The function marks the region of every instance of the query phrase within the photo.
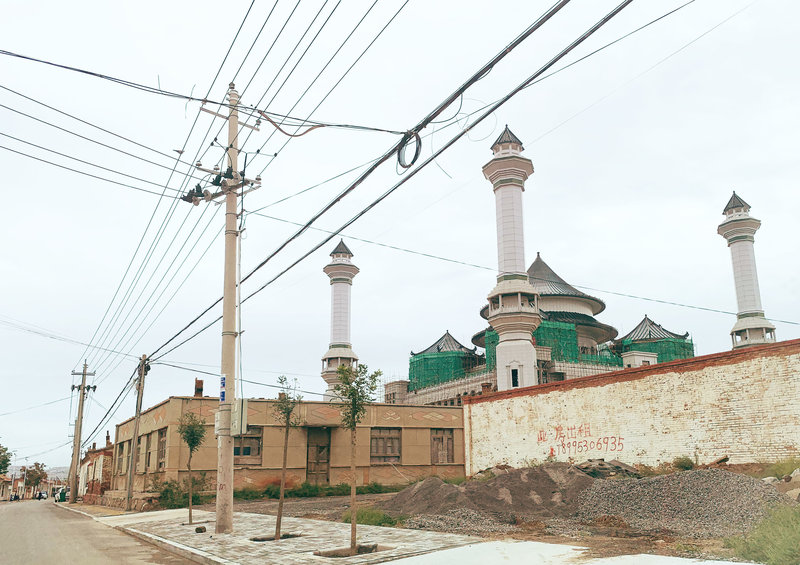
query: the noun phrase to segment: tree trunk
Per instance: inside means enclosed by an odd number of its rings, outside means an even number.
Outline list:
[[[192,480],[191,461],[192,455],[190,451],[190,453],[187,466],[189,475],[188,482],[188,490],[189,498],[188,502],[189,514],[189,522],[190,526],[193,522],[192,517],[192,501],[193,495]]]
[[[356,519],[357,515],[356,498],[356,429],[354,426],[351,430],[351,473],[352,477],[351,484],[351,492],[350,496],[351,500],[350,504],[351,518],[351,555],[357,555],[356,528]]]
[[[285,426],[283,452],[282,469],[278,507],[276,521],[276,525],[275,540],[280,540],[281,532],[281,523],[284,499],[287,465],[289,432],[290,429],[288,420]]]

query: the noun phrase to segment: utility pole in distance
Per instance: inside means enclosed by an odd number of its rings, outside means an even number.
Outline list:
[[[133,433],[130,450],[127,483],[126,511],[132,510],[132,503],[133,483],[140,447],[137,442],[139,433],[139,427],[142,404],[145,377],[150,367],[147,361],[147,355],[143,354],[140,359],[138,371],[137,390],[137,398],[135,415]]]
[[[237,140],[240,125],[258,131],[259,119],[254,126],[240,124],[238,111],[239,95],[232,82],[228,89],[229,113],[227,117],[202,107],[203,111],[228,120],[228,170],[222,174],[216,166],[213,170],[203,168],[199,161],[195,168],[215,175],[211,184],[221,188],[214,194],[198,185],[181,199],[198,206],[201,198],[208,202],[224,195],[226,208],[224,237],[225,245],[223,288],[222,351],[221,358],[220,401],[215,428],[218,440],[217,490],[216,501],[216,533],[231,533],[233,529],[233,510],[234,458],[233,454],[234,440],[233,433],[241,433],[231,429],[231,413],[236,394],[236,340],[238,336],[236,329],[236,281],[238,252],[237,205],[238,197],[260,187],[260,176],[251,181],[238,171],[238,153]],[[250,184],[250,189],[244,190]]]
[[[75,503],[77,499],[78,476],[80,460],[79,459],[81,444],[82,421],[83,415],[84,402],[87,390],[96,390],[96,386],[86,386],[86,376],[95,376],[95,372],[88,372],[88,364],[85,362],[81,373],[72,371],[72,376],[81,375],[82,377],[80,386],[72,385],[72,390],[79,389],[79,396],[78,411],[74,431],[73,452],[70,473],[70,503]]]

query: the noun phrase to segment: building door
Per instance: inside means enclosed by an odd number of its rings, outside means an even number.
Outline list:
[[[308,437],[307,472],[306,481],[312,484],[320,484],[327,485],[329,482],[330,438],[330,428],[315,428],[311,427],[307,429],[308,431]]]

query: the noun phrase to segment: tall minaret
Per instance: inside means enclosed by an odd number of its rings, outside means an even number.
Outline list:
[[[731,335],[734,349],[754,345],[775,342],[775,327],[765,318],[761,302],[754,251],[754,235],[761,225],[760,220],[753,218],[749,215],[750,206],[734,192],[723,212],[726,218],[718,228],[718,233],[726,239],[731,252],[738,308],[737,321],[731,331]]]
[[[498,259],[497,284],[488,297],[489,302],[488,321],[500,337],[496,350],[497,374],[497,387],[499,391],[538,384],[536,351],[532,339],[532,333],[541,322],[538,306],[538,296],[530,282],[526,271],[524,251],[522,195],[525,181],[534,170],[530,160],[521,156],[522,142],[506,127],[492,147],[494,158],[482,168],[485,177],[492,183],[496,204]]]
[[[352,350],[350,340],[351,298],[352,280],[360,270],[351,261],[352,253],[342,239],[331,253],[332,261],[322,269],[330,277],[331,291],[331,318],[330,347],[323,358],[322,377],[328,385],[325,395],[325,400],[332,400],[336,398],[333,388],[338,381],[337,370],[340,365],[357,365],[358,358]]]

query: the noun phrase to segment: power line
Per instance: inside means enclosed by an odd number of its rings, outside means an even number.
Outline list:
[[[195,373],[213,376],[218,378],[220,374],[182,366],[158,361],[152,364],[163,365]],[[264,383],[263,382],[241,379],[243,382],[278,389],[284,389],[281,386]],[[298,389],[293,389],[303,393],[324,397],[324,393],[309,391]]]
[[[13,136],[0,131],[0,135],[16,141],[66,158],[109,172],[161,188],[163,186],[159,183],[131,175],[109,168],[65,154]],[[167,187],[168,189],[176,192],[180,192],[175,189]]]
[[[0,324],[23,331],[59,341],[85,346],[88,348],[106,351],[135,358],[137,356],[128,355],[124,353],[106,348],[97,347],[76,339],[63,336],[45,330],[45,331],[25,327],[19,324],[0,319]]]
[[[0,416],[5,416],[27,411],[46,406],[69,400],[72,397],[66,397],[51,401],[21,409],[3,413],[0,413]]]
[[[44,103],[5,86],[0,85],[0,89],[5,90],[25,99],[91,127],[142,148],[185,165],[192,167],[192,163],[182,161],[177,157],[153,148],[147,145],[124,136],[102,127],[64,111]],[[63,129],[50,123],[28,115],[13,109],[6,107],[6,108],[56,128]],[[132,154],[126,153],[131,156],[161,167],[170,169],[170,167],[140,157]],[[96,142],[89,138],[82,137],[88,141]],[[63,131],[77,135],[70,131],[64,129]],[[109,146],[105,146],[111,149],[122,151]]]
[[[13,153],[41,162],[63,169],[89,177],[116,185],[121,186],[141,192],[162,196],[164,195],[151,190],[146,189],[125,183],[120,182],[66,166],[13,149],[1,145],[0,148]],[[167,196],[167,198],[176,199],[180,198],[176,195],[174,196]]]

